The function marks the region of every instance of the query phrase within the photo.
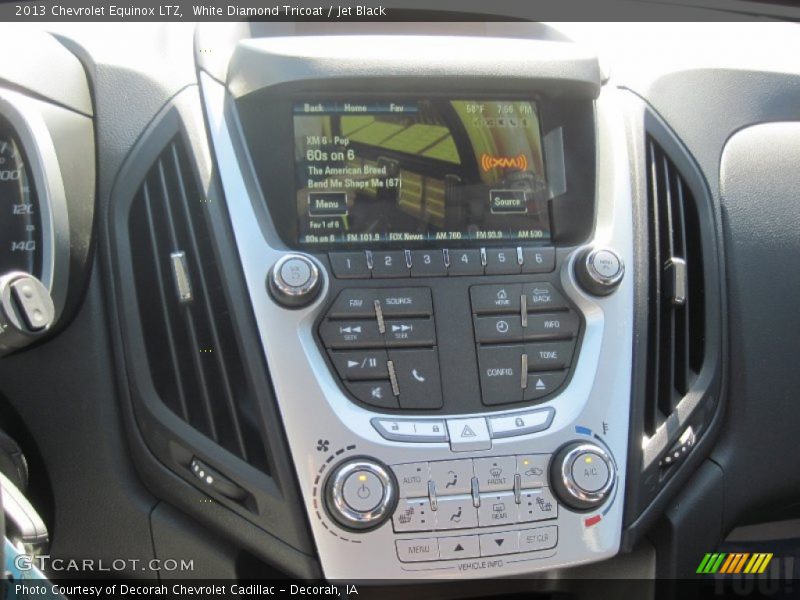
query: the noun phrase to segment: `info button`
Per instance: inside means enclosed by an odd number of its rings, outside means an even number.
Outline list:
[[[512,189],[492,189],[490,192],[490,209],[492,214],[524,214],[528,212],[527,203],[527,199],[525,191]]]

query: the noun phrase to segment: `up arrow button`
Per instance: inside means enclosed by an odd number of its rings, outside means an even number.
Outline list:
[[[480,417],[475,418],[455,419],[447,419],[447,425],[449,434],[451,449],[454,452],[459,452],[491,449],[491,440],[485,418]]]

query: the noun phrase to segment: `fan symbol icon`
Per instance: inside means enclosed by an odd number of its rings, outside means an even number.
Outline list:
[[[320,439],[317,441],[317,445],[316,449],[321,452],[327,452],[329,449],[330,442],[327,440]]]

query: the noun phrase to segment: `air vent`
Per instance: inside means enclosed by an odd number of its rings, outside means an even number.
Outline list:
[[[647,140],[649,252],[651,257],[649,286],[650,318],[647,410],[645,416],[645,433],[651,435],[663,424],[690,389],[702,367],[704,355],[704,301],[703,262],[697,205],[693,196],[681,174],[657,142],[648,136]]]
[[[243,369],[240,350],[224,292],[220,269],[211,240],[205,200],[179,137],[169,143],[148,172],[132,203],[129,223],[135,285],[148,363],[155,389],[162,402],[181,419],[237,457],[267,473],[267,456],[258,424],[254,392]]]

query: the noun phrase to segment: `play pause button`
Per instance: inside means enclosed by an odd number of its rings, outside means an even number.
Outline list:
[[[514,553],[518,551],[518,534],[515,530],[510,532],[505,532],[486,534],[480,535],[480,551],[482,557],[501,555]]]
[[[439,538],[440,558],[444,560],[450,560],[472,558],[480,557],[480,549],[478,536],[470,535],[472,536],[461,536],[445,538]]]

